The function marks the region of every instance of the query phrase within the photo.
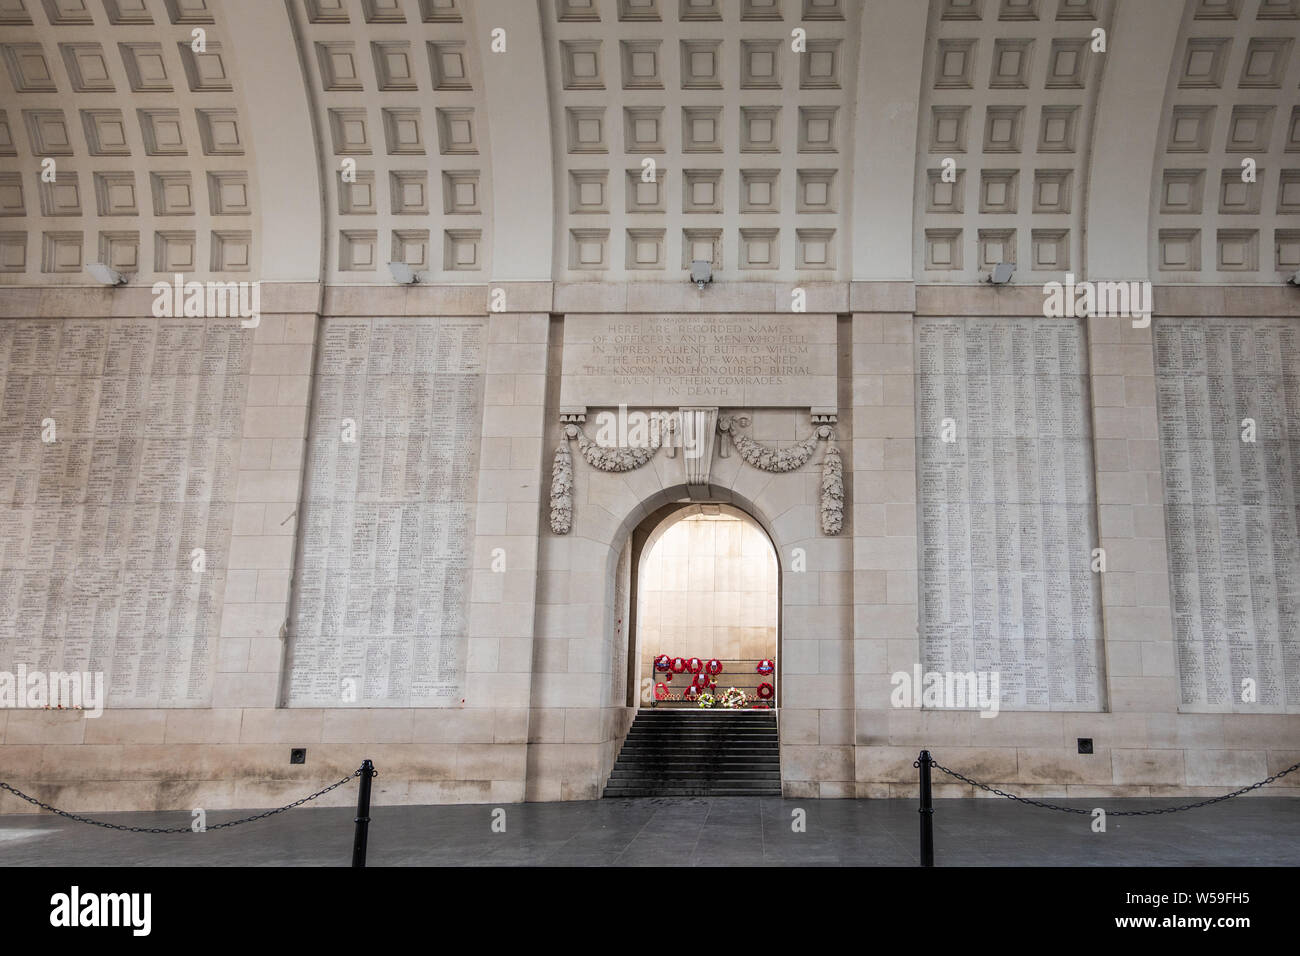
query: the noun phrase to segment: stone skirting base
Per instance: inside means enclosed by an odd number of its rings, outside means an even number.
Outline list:
[[[289,765],[289,744],[16,744],[0,746],[0,779],[47,803],[73,812],[226,810],[236,808],[268,808],[290,803],[351,773],[368,756],[378,769],[373,798],[377,805],[440,804],[491,804],[598,799],[619,746],[617,740],[591,744],[351,743],[310,745],[306,765]],[[1300,750],[1100,749],[1090,756],[1050,747],[958,747],[935,741],[931,746],[937,762],[996,788],[1039,799],[1130,797],[1207,798],[1248,786],[1300,760]],[[915,746],[816,747],[782,746],[782,792],[786,798],[916,798]],[[936,798],[993,796],[934,772]],[[1300,771],[1252,794],[1300,797]],[[356,788],[346,784],[311,805],[346,806],[354,804]],[[39,812],[11,795],[1,794],[0,813]],[[821,768],[824,778],[809,777],[809,768]],[[835,779],[847,772],[857,779]]]

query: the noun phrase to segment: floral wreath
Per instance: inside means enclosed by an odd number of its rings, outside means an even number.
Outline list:
[[[666,700],[670,698],[670,695],[666,683],[660,682],[655,685],[654,691],[656,700]]]
[[[732,687],[719,696],[719,702],[722,707],[732,709],[743,707],[746,701],[746,696],[743,691],[734,687]]]
[[[672,660],[671,665],[672,671],[675,673],[683,673],[687,668],[687,663],[685,659],[681,657],[677,657]]]
[[[723,667],[721,661],[717,659],[710,659],[705,666],[709,675],[716,675],[722,672]]]
[[[698,706],[705,709],[712,708],[716,705],[716,700],[712,694],[705,692],[700,695],[698,701]]]
[[[759,661],[758,665],[756,667],[756,672],[761,675],[767,676],[773,673],[774,669],[774,664],[772,660],[768,659],[764,659]]]
[[[775,693],[771,683],[764,681],[757,686],[757,693],[759,698],[765,700],[771,699]]]
[[[682,700],[695,700],[699,695],[699,689],[694,683],[685,688]]]
[[[703,668],[703,663],[698,657],[693,657],[687,660],[687,667],[691,672],[693,674],[699,674]]]
[[[667,654],[661,654],[654,659],[654,667],[657,672],[666,672],[670,670],[672,665],[672,660]]]

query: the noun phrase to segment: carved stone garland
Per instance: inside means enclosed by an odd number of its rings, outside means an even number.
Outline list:
[[[569,441],[577,440],[579,452],[589,465],[603,472],[616,473],[631,471],[648,463],[662,446],[658,434],[647,447],[628,446],[605,447],[588,438],[577,423],[569,422],[562,429],[562,440],[556,451],[553,462],[550,522],[552,532],[558,535],[567,534],[572,528],[573,489],[573,462],[568,446]]]
[[[770,448],[759,443],[736,429],[749,426],[749,418],[728,418],[720,419],[719,430],[725,432],[743,461],[752,466],[773,473],[784,473],[797,470],[810,460],[818,442],[824,439],[828,444],[823,459],[821,490],[821,521],[823,533],[836,536],[842,529],[844,492],[842,460],[837,446],[833,444],[834,432],[829,424],[819,424],[809,437],[785,448]]]
[[[810,460],[819,440],[828,442],[823,458],[821,489],[821,524],[824,535],[838,535],[843,527],[844,496],[842,459],[830,424],[819,424],[809,437],[789,447],[777,449],[762,445],[736,429],[749,426],[749,419],[724,417],[718,421],[718,430],[726,433],[742,460],[753,467],[773,473],[787,473],[798,469]],[[567,442],[576,439],[581,455],[593,468],[610,473],[626,472],[647,464],[661,447],[658,438],[648,447],[603,447],[591,440],[576,423],[569,422],[564,428],[553,460],[550,521],[552,532],[558,535],[568,534],[572,526],[573,463]]]
[[[566,441],[562,440],[556,450],[553,463],[552,480],[550,503],[550,524],[552,532],[558,535],[566,534],[571,530],[573,499],[572,495],[573,481],[573,467],[572,458]]]
[[[747,419],[733,420],[721,424],[719,429],[726,432],[740,456],[747,464],[768,472],[783,473],[797,470],[811,458],[820,436],[815,432],[807,438],[787,448],[775,449],[760,444],[747,435],[735,431],[735,423],[747,424]]]
[[[843,524],[844,496],[841,456],[838,447],[829,440],[823,460],[821,491],[821,518],[823,532],[828,535],[840,534]]]
[[[660,445],[657,438],[647,447],[629,446],[621,446],[607,447],[599,445],[591,439],[576,425],[571,425],[566,428],[566,436],[576,438],[580,452],[586,461],[593,467],[603,472],[618,473],[633,470],[647,464],[659,449]],[[576,431],[576,436],[571,433]]]

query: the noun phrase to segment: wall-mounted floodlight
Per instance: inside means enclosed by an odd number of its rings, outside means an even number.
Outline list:
[[[988,281],[995,285],[1007,284],[1011,279],[1015,269],[1015,263],[1000,262],[995,264],[989,276]]]
[[[422,280],[422,276],[405,263],[401,262],[388,262],[388,268],[394,280],[400,284],[407,285],[417,284]]]
[[[1300,287],[1300,271],[1298,271],[1288,278],[1288,283],[1293,286]]]
[[[129,277],[123,274],[101,262],[90,262],[86,264],[86,270],[96,281],[109,286],[119,286],[125,284]]]
[[[700,290],[712,281],[712,270],[711,263],[707,260],[693,260],[691,266],[691,281],[695,283]]]

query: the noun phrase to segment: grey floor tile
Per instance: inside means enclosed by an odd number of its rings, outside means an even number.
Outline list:
[[[915,866],[919,858],[916,800],[806,800],[772,797],[622,799],[506,806],[507,833],[493,833],[488,806],[424,806],[376,807],[372,812],[369,863],[378,866],[446,865],[451,866]],[[936,861],[939,866],[1300,866],[1300,799],[1263,797],[1244,799],[1174,815],[1109,818],[1106,834],[1091,833],[1091,816],[1056,813],[1003,800],[940,800],[934,818]],[[347,808],[305,808],[233,829],[198,834],[152,835],[103,830],[44,814],[0,815],[0,865],[340,866],[350,862],[354,812]],[[102,819],[133,826],[176,826],[178,814],[106,814]],[[1108,810],[1165,806],[1160,800],[1110,800]],[[210,815],[209,824],[241,815],[232,811]],[[803,811],[803,832],[791,828],[795,810]]]

